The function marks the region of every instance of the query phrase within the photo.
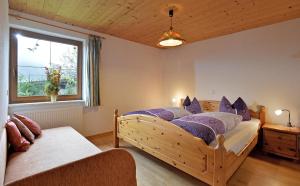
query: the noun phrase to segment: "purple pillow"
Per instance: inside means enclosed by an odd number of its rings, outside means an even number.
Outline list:
[[[233,107],[233,106],[228,99],[224,96],[223,96],[221,101],[220,104],[219,111],[221,112],[225,112],[229,113],[236,114],[236,111]]]
[[[189,96],[187,96],[184,101],[182,105],[185,107],[190,105],[191,103]]]
[[[202,110],[200,104],[196,98],[194,98],[190,105],[185,107],[185,109],[193,114],[197,114],[202,112]]]
[[[233,105],[236,110],[237,110],[237,114],[242,116],[243,117],[243,121],[247,121],[251,120],[250,112],[246,104],[243,100],[243,99],[239,97],[234,103]]]

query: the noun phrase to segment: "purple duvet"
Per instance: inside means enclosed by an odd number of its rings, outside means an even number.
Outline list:
[[[202,139],[207,143],[205,144],[209,144],[217,138],[215,137],[219,134],[224,134],[225,132],[225,127],[224,123],[220,120],[216,118],[209,116],[202,116],[198,114],[187,116],[177,119],[173,120],[170,122],[182,128],[193,135]]]

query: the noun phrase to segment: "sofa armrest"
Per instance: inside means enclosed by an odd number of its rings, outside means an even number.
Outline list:
[[[40,173],[16,182],[10,185],[31,186],[41,186],[39,185],[47,186],[66,185],[79,186],[83,185],[88,186],[125,186],[137,186],[136,177],[136,169],[135,162],[133,158],[127,151],[120,149],[113,149],[108,151],[102,152],[93,156],[64,165],[48,171]]]

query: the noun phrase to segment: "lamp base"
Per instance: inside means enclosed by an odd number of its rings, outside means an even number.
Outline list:
[[[289,123],[288,121],[287,126],[288,127],[293,127],[290,121]]]

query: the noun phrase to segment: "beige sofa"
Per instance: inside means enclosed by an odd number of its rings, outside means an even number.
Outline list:
[[[62,127],[58,128],[43,130],[42,136],[35,140],[35,143],[31,146],[27,152],[9,154],[5,162],[7,142],[5,129],[1,138],[1,157],[0,161],[1,169],[0,182],[2,179],[4,185],[44,186],[67,185],[77,185],[114,186],[125,185],[127,186],[136,185],[136,169],[134,160],[130,154],[126,151],[121,149],[115,149],[103,152],[70,127]]]

